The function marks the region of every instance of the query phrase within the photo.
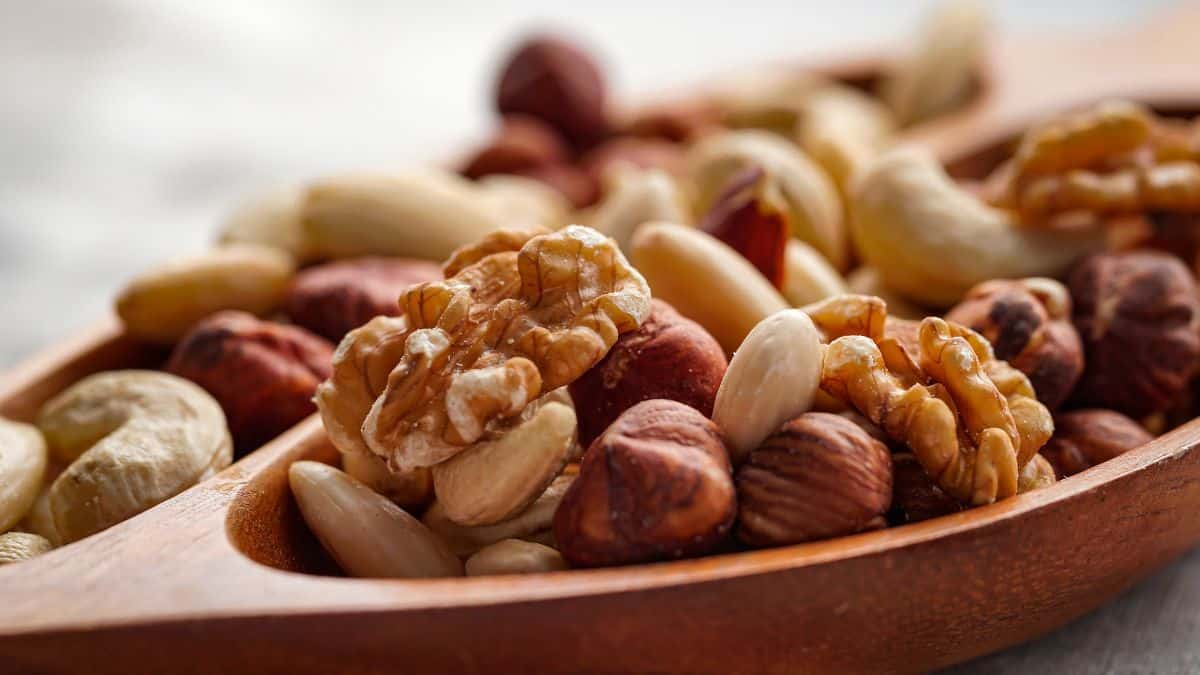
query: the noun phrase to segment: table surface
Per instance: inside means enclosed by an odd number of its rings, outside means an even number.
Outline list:
[[[549,26],[575,35],[601,55],[618,98],[635,100],[665,82],[686,83],[743,65],[902,40],[931,3],[845,0],[836,3],[747,0],[732,4],[715,0],[560,2],[529,0],[484,4],[456,0],[346,4],[329,0],[222,3],[45,0],[35,3],[0,2],[0,225],[0,371],[42,347],[87,325],[105,312],[117,290],[137,270],[176,254],[206,247],[222,217],[244,196],[277,185],[350,169],[398,167],[444,156],[485,135],[493,121],[489,104],[495,62],[524,32]],[[1200,557],[1198,550],[1140,585],[1112,604],[1041,640],[963,666],[951,672],[1171,673],[1200,672]],[[992,8],[999,31],[1083,30],[1137,20],[1161,2],[1072,0],[1054,3],[997,2]]]

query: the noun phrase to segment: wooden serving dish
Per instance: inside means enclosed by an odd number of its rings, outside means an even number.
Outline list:
[[[295,459],[335,459],[318,421],[312,417],[203,484],[115,527],[26,563],[0,567],[0,672],[208,672],[233,669],[260,672],[913,672],[953,664],[1033,638],[1094,609],[1200,541],[1200,420],[1194,421],[1134,451],[1048,488],[974,510],[913,525],[810,544],[662,564],[528,576],[445,580],[363,580],[342,578],[305,528],[287,489],[286,469]],[[1200,62],[1200,40],[1179,40],[1167,59],[1155,51],[1139,54],[1148,89],[1106,90],[1092,77],[1089,91],[1069,89],[1055,105],[1035,88],[1068,77],[1059,70],[1121,45],[1116,38],[1072,43],[1004,42],[997,46],[981,99],[961,113],[914,133],[959,167],[985,167],[996,144],[1047,110],[1114,93],[1161,100],[1200,102],[1194,71],[1155,69],[1169,60]],[[111,318],[75,340],[41,355],[0,379],[0,415],[29,420],[46,399],[88,373],[115,368],[154,366],[164,358],[125,339]],[[1028,56],[1035,53],[1072,60],[1056,65]],[[1200,12],[1191,12],[1191,27],[1200,27]]]

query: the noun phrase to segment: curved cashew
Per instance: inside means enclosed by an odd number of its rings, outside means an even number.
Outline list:
[[[696,213],[707,213],[733,176],[752,165],[759,166],[776,180],[786,200],[793,234],[817,248],[839,271],[848,265],[850,254],[849,243],[843,221],[842,204],[834,184],[828,175],[801,150],[785,138],[765,131],[747,130],[712,135],[698,142],[689,153],[687,175],[696,191]]]
[[[885,284],[912,300],[935,306],[950,306],[975,284],[991,279],[1060,275],[1080,256],[1103,245],[1103,233],[1097,230],[1055,231],[1022,227],[1013,214],[986,205],[957,186],[929,154],[910,148],[899,148],[884,153],[869,164],[853,185],[850,206],[852,235],[864,261],[878,269]]]
[[[633,233],[640,225],[652,221],[689,223],[693,220],[686,211],[685,200],[675,180],[666,172],[656,169],[643,170],[633,169],[624,169],[617,174],[603,201],[597,206],[588,219],[588,224],[598,231],[614,239],[623,252],[631,252]]]
[[[570,205],[561,193],[542,182],[528,177],[506,174],[492,174],[478,179],[475,184],[482,199],[496,214],[505,227],[522,228],[541,226],[551,228],[557,228],[567,223]]]
[[[790,239],[785,249],[783,295],[793,306],[803,306],[836,295],[848,292],[847,283],[842,277],[815,248],[797,239]]]
[[[57,457],[77,457],[49,487],[47,507],[51,524],[62,544],[74,541],[121,522],[177,494],[229,465],[232,459],[232,443],[221,408],[209,394],[191,382],[169,374],[150,371],[114,371],[88,376],[47,403],[36,421]]]
[[[782,134],[792,133],[802,106],[810,94],[826,85],[826,80],[808,71],[791,68],[776,68],[772,69],[756,69],[734,75],[719,83],[712,96],[715,106],[721,113],[727,126],[737,128],[763,129]]]
[[[48,458],[46,444],[40,432],[35,427],[0,418],[0,534],[9,530],[28,513],[37,498],[46,469]]]
[[[914,41],[915,50],[894,67],[883,84],[883,95],[902,124],[910,124],[924,120],[949,110],[961,102],[970,91],[972,81],[984,54],[989,21],[986,12],[977,2],[959,0],[948,3],[930,15]]]
[[[274,248],[289,254],[296,262],[304,262],[312,258],[311,244],[302,226],[300,214],[304,191],[297,186],[286,186],[251,197],[235,208],[222,225],[218,239],[220,245],[250,244]]]
[[[853,177],[883,146],[895,130],[895,122],[890,111],[877,100],[858,90],[842,85],[829,85],[818,90],[806,99],[796,131],[800,145],[833,179],[842,194],[846,193]]]
[[[217,248],[202,254],[170,261],[135,278],[119,295],[116,301],[116,310],[130,335],[151,342],[170,344],[178,340],[200,319],[221,310],[235,309],[261,315],[276,308],[281,303],[294,272],[295,264],[290,255],[271,247],[243,244]]]
[[[470,182],[454,174],[430,169],[391,175],[356,175],[325,180],[309,187],[302,210],[303,224],[317,251],[324,256],[334,258],[376,255],[406,256],[441,261],[461,246],[478,240],[504,223]]]

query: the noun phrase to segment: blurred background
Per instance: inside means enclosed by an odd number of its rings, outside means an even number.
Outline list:
[[[117,289],[136,271],[174,254],[199,250],[212,240],[219,221],[242,197],[273,186],[345,169],[389,167],[449,157],[485,136],[494,119],[490,106],[494,71],[509,46],[529,30],[551,27],[573,34],[601,58],[618,99],[628,99],[701,81],[708,75],[780,58],[811,56],[901,40],[912,32],[931,3],[847,0],[815,2],[689,0],[685,2],[560,2],[513,0],[504,3],[283,1],[219,2],[112,0],[0,0],[0,316],[0,369],[10,367],[33,351],[83,328],[107,311]],[[999,31],[1046,32],[1089,30],[1134,20],[1163,2],[1079,0],[1055,3],[999,2],[990,4]]]

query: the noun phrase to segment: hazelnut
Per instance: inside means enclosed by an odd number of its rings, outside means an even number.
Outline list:
[[[773,546],[828,538],[886,527],[885,517],[892,500],[892,466],[888,448],[850,420],[831,413],[805,413],[787,423],[750,454],[736,474],[739,509],[737,536],[744,543],[754,546]]]
[[[600,193],[599,184],[586,172],[570,164],[550,164],[530,167],[514,171],[514,174],[536,180],[554,189],[576,208],[583,208],[596,202]]]
[[[1136,418],[1166,410],[1181,396],[1200,365],[1200,303],[1194,278],[1184,264],[1168,254],[1150,251],[1093,254],[1081,262],[1069,275],[1068,286],[1075,303],[1074,322],[1084,344],[1086,366],[1075,397],[1079,405],[1113,409]]]
[[[914,523],[961,511],[965,507],[961,502],[943,491],[935,485],[915,456],[910,453],[898,453],[892,456],[893,470],[893,488],[892,509],[888,519],[894,524]]]
[[[1135,421],[1115,411],[1099,409],[1082,409],[1058,415],[1055,419],[1055,433],[1040,452],[1051,463],[1058,478],[1066,478],[1129,451],[1153,440],[1153,436]]]
[[[299,327],[283,325],[261,320],[245,312],[225,311],[212,315],[195,325],[176,346],[165,368],[167,372],[183,377],[199,385],[215,398],[223,410],[237,450],[241,452],[252,450],[296,424],[316,410],[312,397],[318,385],[330,375],[333,348],[329,342]]]
[[[664,301],[653,299],[649,316],[639,328],[620,337],[605,358],[568,386],[577,411],[580,442],[588,446],[623,413],[638,403],[652,399],[669,399],[693,407],[706,417],[711,417],[714,400],[727,366],[725,355],[719,343],[697,323],[682,316]]]
[[[791,229],[784,200],[775,183],[760,167],[752,166],[732,176],[706,216],[702,220],[700,228],[729,245],[754,265],[777,289],[783,286],[785,267],[785,253]]]
[[[738,507],[726,448],[717,425],[692,408],[676,401],[653,400],[640,403],[626,411],[586,451],[577,476],[554,516],[554,533],[560,552],[574,566],[618,565],[702,555],[711,552],[726,542]]]
[[[624,136],[611,139],[599,145],[584,155],[580,162],[581,168],[588,173],[596,184],[605,185],[611,174],[622,166],[627,166],[640,169],[661,169],[672,175],[679,175],[683,167],[685,153],[681,145],[660,139]]]
[[[997,358],[1004,360],[1028,376],[1040,402],[1052,409],[1059,407],[1072,392],[1084,369],[1083,346],[1078,333],[1070,322],[1071,308],[1070,297],[1065,287],[1051,279],[1000,280],[985,282],[972,288],[960,303],[945,314],[948,320],[964,325],[982,334],[992,344]]]
[[[496,100],[498,110],[503,114],[522,113],[538,117],[556,128],[578,147],[585,147],[606,135],[609,127],[606,111],[606,87],[600,69],[590,57],[577,47],[558,37],[542,35],[532,37],[520,45],[509,58],[501,73]]]
[[[493,174],[513,173],[526,168],[567,162],[569,151],[564,141],[555,130],[535,117],[514,114],[505,116],[500,128],[492,140],[471,158],[462,171],[463,175],[474,179]]]
[[[334,342],[340,341],[345,334],[379,315],[396,315],[399,311],[397,300],[406,288],[418,283],[442,279],[440,265],[429,261],[401,258],[360,258],[321,264],[304,270],[297,274],[288,289],[284,303],[284,311],[293,322]]]

